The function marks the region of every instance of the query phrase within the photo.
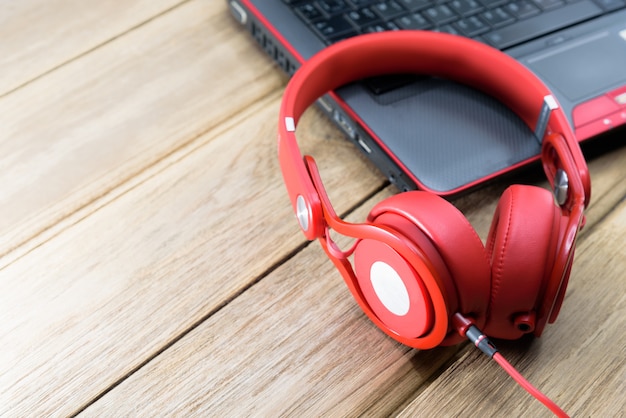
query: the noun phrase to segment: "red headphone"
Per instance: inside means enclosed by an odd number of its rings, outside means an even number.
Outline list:
[[[538,78],[514,59],[490,47],[462,37],[432,32],[399,31],[359,36],[328,47],[303,64],[289,82],[284,94],[279,117],[279,159],[286,186],[301,229],[309,240],[318,239],[329,257],[340,271],[354,297],[371,320],[391,337],[409,346],[422,349],[459,342],[461,338],[457,332],[470,323],[482,328],[487,336],[514,340],[531,331],[539,337],[547,322],[555,322],[564,297],[572,263],[577,233],[584,223],[583,211],[590,199],[590,180],[585,160],[565,116],[554,97]],[[333,210],[312,157],[301,155],[295,136],[296,125],[303,112],[320,96],[344,84],[368,77],[394,73],[411,73],[432,75],[460,82],[483,91],[509,106],[535,133],[542,144],[541,158],[544,170],[555,193],[535,186],[515,185],[508,187],[499,201],[485,246],[462,213],[441,197],[424,191],[404,192],[377,203],[365,223],[353,224],[340,219]],[[330,237],[330,230],[355,239],[355,244],[347,251],[341,250]]]

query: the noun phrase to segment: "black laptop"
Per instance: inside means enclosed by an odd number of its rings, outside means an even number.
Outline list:
[[[475,39],[499,49],[514,57],[534,71],[553,91],[569,118],[579,141],[589,139],[626,123],[626,0],[227,0],[233,16],[250,31],[251,35],[287,74],[293,74],[304,61],[326,46],[344,39],[366,33],[391,30],[430,30],[451,33]],[[486,95],[462,85],[441,79],[400,74],[370,79],[344,86],[336,91],[338,101],[328,94],[318,101],[321,108],[400,190],[421,188],[446,196],[466,190],[487,180],[536,160],[540,151],[540,144],[535,136],[509,109]],[[359,117],[351,119],[345,111],[346,105]]]

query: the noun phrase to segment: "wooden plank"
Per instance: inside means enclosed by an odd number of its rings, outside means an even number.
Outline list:
[[[158,161],[211,129],[243,108],[282,86],[285,80],[273,65],[228,16],[225,2],[206,2],[198,0],[189,2],[108,43],[0,100],[0,220],[0,257],[45,231],[76,211],[95,201]],[[53,233],[34,241],[23,253],[45,241]],[[240,65],[242,55],[246,55],[246,65]],[[253,136],[257,133],[252,130],[245,135]],[[236,70],[237,77],[230,76]]]
[[[172,154],[134,179],[132,185],[117,193],[114,199],[0,271],[0,317],[5,325],[0,340],[0,416],[26,416],[64,415],[74,412],[131,372],[228,301],[304,243],[304,237],[298,231],[281,179],[276,156],[276,124],[280,94],[274,93],[189,145]],[[337,210],[344,211],[382,186],[383,180],[359,158],[354,158],[355,150],[324,120],[319,112],[311,111],[303,121],[303,128],[321,136],[310,139],[308,148],[319,156],[336,197]]]
[[[353,416],[366,415],[383,416],[402,412],[408,416],[517,416],[528,407],[531,416],[544,413],[543,407],[528,398],[495,366],[489,365],[468,345],[430,351],[409,350],[395,343],[373,327],[355,305],[337,273],[318,246],[307,248],[233,301],[85,410],[84,416],[129,415],[138,410],[148,416],[157,413],[186,415],[241,416],[253,411],[260,416]],[[585,325],[586,341],[580,343],[577,322],[607,301],[577,284],[592,269],[598,269],[597,248],[618,248],[621,234],[617,233],[609,244],[596,243],[615,225],[603,225],[609,208],[605,204],[593,211],[579,253],[579,265],[586,265],[585,270],[576,270],[561,319],[537,343],[505,343],[502,347],[530,378],[543,388],[552,379],[561,381],[567,368],[583,360],[588,344],[604,329],[610,334],[597,347],[598,358],[590,367],[599,366],[604,371],[617,361],[617,370],[623,366],[623,337],[610,342],[610,336],[623,329],[623,321],[614,321],[621,308],[606,313],[593,333]],[[505,183],[498,183],[455,201],[482,236],[488,230],[494,205]],[[613,175],[623,179],[626,148],[591,162],[592,173],[599,183],[612,182]],[[545,387],[557,400],[576,399],[588,386],[584,370],[570,378],[579,387],[560,390],[550,386]],[[600,386],[617,396],[623,393],[623,378],[614,376],[606,378]],[[616,190],[599,187],[596,196],[599,201],[620,201],[620,196],[605,197],[600,193],[611,194]],[[618,279],[619,268],[605,279],[604,294],[612,293],[609,281]],[[368,201],[357,210],[354,217],[362,220],[372,203]],[[579,315],[571,316],[580,304],[580,299],[591,299]],[[577,360],[558,365],[560,357],[568,358],[578,352]],[[584,394],[585,399],[599,395],[596,388]],[[553,375],[552,364],[557,364],[560,375]],[[608,343],[609,355],[598,348]],[[624,214],[617,214],[609,219],[622,219]],[[624,298],[618,288],[614,298]],[[623,401],[612,399],[619,407]]]
[[[0,20],[0,65],[2,73],[0,80],[0,97],[49,72],[110,41],[114,38],[140,25],[179,4],[182,0],[134,0],[122,2],[45,0],[12,2],[3,5]]]

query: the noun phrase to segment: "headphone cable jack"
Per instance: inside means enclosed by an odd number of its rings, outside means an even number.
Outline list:
[[[495,346],[483,332],[478,329],[471,321],[457,312],[453,317],[453,323],[459,334],[468,339],[479,349],[490,358],[494,360],[524,389],[532,396],[543,404],[558,417],[569,418],[569,416],[553,401],[535,387],[527,380],[500,354]]]

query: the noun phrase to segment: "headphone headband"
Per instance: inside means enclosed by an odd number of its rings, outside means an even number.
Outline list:
[[[397,31],[358,36],[335,44],[323,50],[302,65],[287,85],[280,110],[279,123],[279,159],[292,204],[304,233],[310,240],[322,235],[324,227],[320,197],[298,147],[295,135],[297,122],[306,109],[325,93],[350,82],[378,75],[406,73],[433,75],[462,83],[483,91],[510,107],[535,133],[541,141],[550,135],[551,142],[563,141],[565,146],[552,147],[562,152],[542,152],[542,159],[548,180],[554,188],[557,183],[557,174],[566,173],[569,185],[566,201],[560,202],[565,209],[582,200],[586,207],[590,196],[590,183],[585,161],[565,115],[547,87],[533,74],[520,63],[500,51],[470,39],[447,34],[421,31]],[[561,156],[564,149],[568,156]]]

